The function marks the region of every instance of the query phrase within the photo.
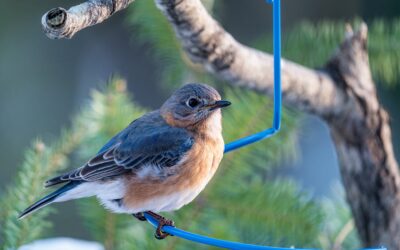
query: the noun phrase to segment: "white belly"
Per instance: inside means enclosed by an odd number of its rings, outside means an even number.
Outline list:
[[[186,190],[159,197],[154,197],[154,199],[149,200],[141,205],[141,207],[137,208],[137,212],[144,211],[164,212],[173,211],[178,209],[194,200],[201,191],[200,189],[198,190]]]
[[[138,207],[130,208],[125,207],[122,203],[120,203],[99,197],[98,197],[102,205],[113,212],[118,213],[126,213],[130,214],[137,213],[145,211],[162,212],[174,211],[189,203],[199,194],[201,190],[197,192],[189,191],[183,191],[160,197],[154,197],[154,199],[150,199],[139,206]]]
[[[103,197],[98,197],[102,204],[108,209],[116,213],[126,213],[130,214],[142,212],[146,211],[161,212],[167,212],[177,210],[194,200],[198,195],[204,188],[207,183],[206,182],[201,186],[200,186],[195,189],[190,189],[184,190],[166,195],[154,197],[140,204],[140,206],[136,206],[128,208],[123,204],[119,204],[108,199],[101,198]]]

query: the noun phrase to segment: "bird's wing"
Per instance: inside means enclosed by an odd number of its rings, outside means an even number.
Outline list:
[[[161,125],[157,124],[152,126],[146,126],[146,129],[141,129],[142,126],[131,126],[126,133],[124,133],[111,140],[115,142],[112,146],[108,146],[107,149],[100,150],[100,152],[83,166],[66,174],[56,177],[46,182],[45,186],[51,186],[62,182],[73,181],[92,181],[101,180],[121,175],[128,172],[135,172],[142,168],[150,166],[157,166],[159,171],[175,165],[190,149],[194,142],[193,137],[184,129],[169,126],[165,124]]]

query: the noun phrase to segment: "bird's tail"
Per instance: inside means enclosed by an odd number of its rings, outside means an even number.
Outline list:
[[[21,219],[37,210],[38,210],[52,203],[56,198],[75,187],[81,183],[78,182],[70,182],[55,191],[44,197],[32,205],[27,208],[20,214],[18,218]]]

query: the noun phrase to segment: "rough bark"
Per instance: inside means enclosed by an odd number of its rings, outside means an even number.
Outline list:
[[[79,31],[85,28],[102,22],[112,16],[116,12],[126,8],[126,7],[135,0],[90,0],[79,5],[71,7],[68,11],[60,6],[49,11],[42,16],[42,27],[46,35],[51,39],[70,38]]]
[[[338,51],[327,64],[326,68],[333,75],[337,82],[337,86],[345,91],[351,104],[338,116],[327,120],[340,162],[340,169],[348,201],[352,210],[356,226],[363,243],[367,246],[375,246],[383,244],[390,249],[400,249],[400,199],[399,194],[400,178],[398,166],[393,152],[391,132],[388,115],[379,102],[370,70],[367,49],[367,26],[363,24],[358,32],[354,33],[349,29],[347,37]]]
[[[347,196],[361,240],[365,246],[385,245],[390,249],[400,249],[400,175],[392,147],[391,131],[388,116],[379,101],[371,74],[366,46],[367,40],[367,26],[363,24],[358,32],[354,32],[348,26],[345,40],[322,70],[310,69],[286,60],[282,60],[282,86],[284,103],[311,114],[317,115],[329,125],[340,163],[340,169]],[[208,71],[232,84],[237,85],[270,95],[273,90],[273,60],[272,56],[245,46],[239,43],[210,16],[199,0],[155,0],[157,5],[169,20],[189,57],[193,62],[203,65]],[[44,17],[45,25],[61,23],[62,25],[54,25],[49,29],[45,28],[46,35],[53,38],[71,37],[76,31],[104,20],[117,10],[124,8],[132,1],[123,1],[122,7],[102,12],[103,4],[113,1],[91,0],[89,5],[76,11],[72,8],[64,15],[59,13],[50,19],[48,12]],[[93,15],[98,11],[105,14]]]

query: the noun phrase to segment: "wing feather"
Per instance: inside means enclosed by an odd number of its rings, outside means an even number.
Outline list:
[[[54,178],[47,181],[45,185],[50,186],[60,183],[70,181],[94,181],[107,179],[122,175],[130,172],[134,172],[146,166],[157,166],[161,171],[177,164],[193,145],[194,141],[193,137],[185,130],[180,128],[171,127],[164,122],[153,122],[144,127],[143,124],[136,124],[141,122],[141,118],[129,124],[130,126],[111,140],[113,144],[109,142],[101,149],[99,153],[87,162],[84,166],[67,173]]]

